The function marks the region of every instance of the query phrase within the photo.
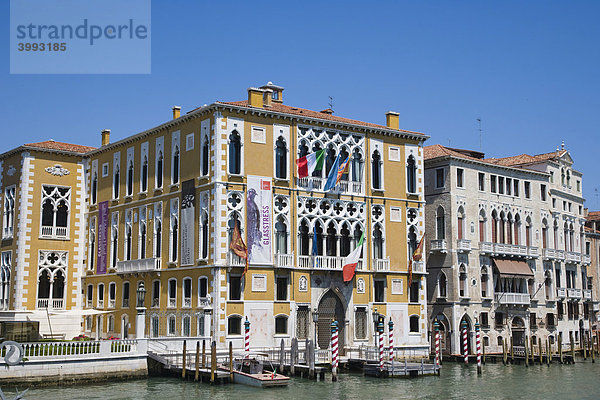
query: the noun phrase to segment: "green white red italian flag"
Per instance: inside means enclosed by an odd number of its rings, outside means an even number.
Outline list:
[[[363,232],[359,241],[356,247],[349,255],[344,258],[343,263],[343,276],[344,282],[348,282],[354,277],[357,264],[361,257],[362,248],[364,239],[364,232]]]
[[[324,148],[317,151],[309,154],[296,160],[298,171],[299,178],[303,178],[311,175],[316,170],[320,170],[322,169],[325,157],[324,156]]]

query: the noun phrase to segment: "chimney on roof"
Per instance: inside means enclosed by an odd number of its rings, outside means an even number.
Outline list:
[[[261,86],[260,89],[267,90],[271,90],[270,94],[272,102],[277,103],[282,103],[282,93],[284,89],[283,87],[273,84],[274,83],[270,81],[265,85]]]
[[[181,108],[180,106],[174,106],[173,108],[172,106],[173,118],[174,119],[180,118]]]
[[[399,128],[399,113],[391,111],[386,112],[386,125],[388,128],[398,130]]]
[[[271,107],[272,103],[272,100],[273,90],[269,89],[262,89],[264,90],[263,95],[263,106],[266,107]]]
[[[564,150],[565,146],[565,144],[564,139],[561,144],[561,150]]]
[[[263,106],[263,90],[258,88],[253,87],[249,87],[251,88],[248,88],[248,105],[252,107],[262,108]]]
[[[102,139],[102,146],[105,146],[109,144],[110,142],[110,134],[111,130],[109,129],[105,129],[101,131]]]
[[[331,115],[332,115],[334,111],[330,108],[326,108],[328,109],[321,110],[320,113]]]

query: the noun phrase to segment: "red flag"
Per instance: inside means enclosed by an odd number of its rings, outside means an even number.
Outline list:
[[[423,249],[423,244],[425,235],[423,235],[417,247],[414,251],[408,263],[408,286],[410,287],[412,283],[412,262],[415,261],[419,261],[422,259]]]
[[[237,223],[235,223],[234,229],[231,240],[230,246],[230,250],[235,254],[241,258],[245,259],[245,263],[244,274],[248,271],[248,256],[247,247],[243,240],[240,232]]]

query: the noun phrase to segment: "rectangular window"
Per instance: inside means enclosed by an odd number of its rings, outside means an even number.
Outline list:
[[[200,299],[204,299],[207,298],[208,292],[208,278],[202,276],[199,280],[199,290],[198,290]]]
[[[445,180],[444,169],[442,168],[438,169],[436,169],[436,188],[443,188],[445,185]]]
[[[510,178],[506,178],[506,194],[510,196],[512,193],[512,179]]]
[[[540,189],[540,195],[541,201],[546,201],[546,186],[545,184],[541,184]]]
[[[192,282],[191,278],[185,278],[183,282],[183,307],[184,307],[188,308],[192,306],[192,300],[191,302],[192,294]]]
[[[500,194],[504,194],[504,177],[498,177],[498,193]]]
[[[111,308],[115,308],[116,302],[116,283],[112,282],[109,285],[109,307]]]
[[[308,338],[310,327],[310,311],[308,306],[298,306],[296,318],[297,323],[296,332],[296,337],[299,339],[304,339]]]
[[[199,314],[197,317],[197,335],[201,337],[205,336],[205,318],[204,314]]]
[[[276,300],[279,301],[287,301],[288,293],[288,279],[289,278],[280,276],[276,278]]]
[[[481,191],[485,191],[485,175],[484,173],[480,173],[478,174],[478,178],[479,190]]]
[[[275,318],[275,334],[287,334],[287,328],[288,318],[284,316],[279,316]]]
[[[557,312],[558,320],[562,320],[564,315],[564,306],[562,301],[558,301],[557,304]]]
[[[530,186],[530,182],[526,181],[524,183],[524,190],[526,200],[531,198]]]
[[[171,308],[175,308],[177,305],[177,301],[176,297],[177,293],[177,281],[174,279],[172,279],[168,281],[168,307]]]
[[[458,168],[457,171],[457,187],[462,188],[464,187],[464,169],[460,168]]]
[[[418,303],[419,301],[419,296],[420,284],[419,280],[413,280],[410,286],[409,298],[409,302],[414,303]]]
[[[152,301],[151,306],[154,308],[158,308],[160,305],[160,281],[153,281],[152,288]]]
[[[537,329],[537,324],[536,313],[530,313],[530,329]]]
[[[482,328],[486,328],[489,327],[488,314],[487,312],[481,312],[480,315],[481,326]]]
[[[359,340],[365,339],[367,338],[368,326],[367,319],[368,317],[366,307],[357,307],[355,311],[355,338]]]
[[[87,307],[89,308],[93,307],[93,284],[92,286],[91,284],[87,286]]]
[[[494,175],[490,175],[490,189],[491,193],[496,193],[497,191],[496,187],[496,183],[497,177]]]
[[[102,283],[98,285],[97,298],[97,307],[100,308],[104,308],[104,283],[103,285]]]
[[[519,197],[519,180],[515,179],[514,178],[513,185],[514,191],[514,195],[515,197]]]
[[[237,316],[230,316],[228,319],[228,335],[241,335],[241,329],[242,321],[241,317]]]
[[[130,283],[126,281],[123,285],[122,305],[123,308],[129,308],[130,304],[129,299],[130,301]]]
[[[578,180],[576,182],[576,187],[578,192],[582,191],[581,190],[581,182],[582,181]]]
[[[241,277],[239,276],[234,276],[230,275],[229,278],[229,300],[236,301],[242,300],[241,299],[242,286]]]
[[[383,280],[374,280],[374,301],[378,303],[382,303],[385,302],[385,281]]]
[[[108,177],[109,171],[109,163],[103,163],[102,168],[102,177]]]
[[[498,328],[502,328],[504,324],[504,314],[501,312],[496,312],[495,315],[495,327]]]

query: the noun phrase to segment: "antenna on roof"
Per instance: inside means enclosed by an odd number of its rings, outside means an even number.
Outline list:
[[[329,104],[328,102],[329,107],[332,111],[332,114],[334,109],[333,106],[334,108],[333,98],[332,96],[328,96],[329,100]]]
[[[479,147],[480,153],[482,150],[482,131],[481,122],[481,118],[478,118],[476,119],[478,124],[479,138],[480,145]]]

